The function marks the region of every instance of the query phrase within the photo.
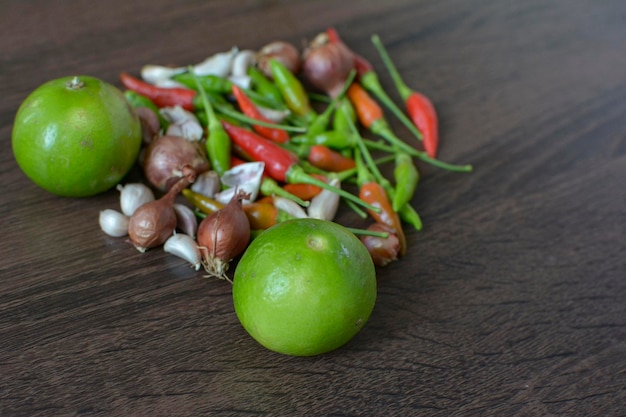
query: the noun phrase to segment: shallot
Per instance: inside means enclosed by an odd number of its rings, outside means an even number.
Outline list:
[[[326,34],[322,33],[315,38],[304,52],[302,73],[304,78],[313,86],[323,91],[331,97],[339,95],[350,72],[354,66],[353,53],[342,43],[330,43]]]
[[[177,219],[175,211],[173,207],[176,197],[182,190],[190,185],[195,179],[195,171],[189,167],[183,167],[184,176],[175,183],[164,196],[159,199],[147,203],[139,207],[130,218],[128,229],[130,240],[133,244],[140,252],[144,252],[148,249],[156,247],[163,244],[173,233],[177,224]]]
[[[155,139],[146,149],[143,161],[144,174],[151,185],[161,191],[166,191],[182,177],[182,168],[185,166],[191,167],[197,175],[209,169],[209,163],[203,148],[198,142],[192,142],[178,136],[173,136],[165,135]]]
[[[271,59],[275,59],[280,62],[291,72],[295,74],[299,72],[302,63],[298,49],[291,43],[283,41],[274,41],[261,48],[256,56],[257,66],[265,75],[271,79],[273,77],[269,62]]]
[[[245,192],[238,192],[225,207],[215,212],[201,221],[197,233],[197,241],[203,256],[203,265],[209,275],[230,281],[226,274],[230,261],[244,251],[250,241],[250,225],[247,217],[242,208],[242,201],[248,197]]]

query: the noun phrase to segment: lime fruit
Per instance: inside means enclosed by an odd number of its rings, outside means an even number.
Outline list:
[[[366,323],[373,309],[377,293],[375,270],[372,260],[365,246],[347,229],[334,222],[307,218],[290,220],[275,225],[254,239],[241,258],[235,270],[232,294],[236,315],[247,332],[262,345],[271,350],[288,355],[311,356],[331,351],[347,343]]]
[[[141,125],[138,117],[121,92],[115,86],[90,76],[77,76],[52,80],[35,89],[24,101],[16,114],[12,137],[13,152],[19,166],[30,179],[42,188],[57,195],[75,197],[91,196],[107,190],[118,183],[135,164],[141,145]]]

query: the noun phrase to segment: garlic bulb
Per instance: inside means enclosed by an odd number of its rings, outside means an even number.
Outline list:
[[[128,235],[129,217],[113,209],[106,209],[99,212],[99,224],[102,230],[108,235],[114,237],[122,237]]]
[[[197,271],[201,268],[202,264],[201,259],[202,259],[200,251],[196,242],[189,236],[183,233],[174,233],[171,237],[166,240],[163,247],[165,252],[172,254],[189,262],[193,268]]]
[[[155,198],[154,194],[150,188],[141,183],[130,183],[123,186],[118,184],[117,188],[120,192],[120,204],[122,213],[127,216],[132,216],[136,209],[146,203],[154,200]]]

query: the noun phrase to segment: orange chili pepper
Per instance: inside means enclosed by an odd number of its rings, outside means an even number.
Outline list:
[[[346,157],[324,145],[315,145],[310,148],[309,153],[307,158],[308,162],[317,168],[331,172],[339,172],[351,169],[356,167],[356,163],[353,159]]]
[[[355,108],[358,119],[363,126],[369,129],[375,122],[384,118],[383,110],[379,105],[367,92],[361,85],[356,82],[354,82],[347,91],[347,95]]]
[[[278,211],[274,205],[270,203],[260,202],[254,202],[252,203],[242,205],[243,210],[247,217],[250,224],[251,229],[262,230],[269,228],[277,223]]]
[[[303,200],[310,200],[321,192],[321,188],[317,186],[310,184],[285,184],[282,188],[286,191],[298,197]]]
[[[368,213],[373,217],[375,221],[391,227],[398,237],[400,245],[400,254],[403,255],[406,253],[406,248],[407,244],[400,219],[398,215],[394,210],[386,192],[381,185],[374,181],[364,183],[360,186],[359,195],[360,198],[373,206],[380,208],[380,214],[368,209]]]

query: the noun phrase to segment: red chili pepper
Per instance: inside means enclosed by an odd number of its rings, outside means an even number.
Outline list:
[[[288,170],[300,160],[296,155],[254,132],[247,129],[229,124],[228,122],[222,121],[223,126],[231,138],[231,140],[244,150],[253,160],[265,162],[265,171],[274,179],[281,182],[286,182],[286,175]]]
[[[409,119],[388,95],[382,86],[378,77],[372,65],[366,59],[352,51],[354,58],[354,66],[357,71],[360,84],[377,97],[405,126],[417,139],[424,140],[424,134],[419,125]],[[331,42],[339,42],[343,43],[335,29],[331,28],[326,31],[328,37]],[[376,43],[373,37],[373,42]]]
[[[435,108],[432,103],[427,97],[420,93],[413,91],[407,95],[401,94],[406,104],[407,111],[415,124],[421,131],[423,136],[423,145],[427,155],[432,158],[436,157],[439,139],[438,138],[438,119]]]
[[[409,88],[400,75],[378,36],[374,35],[371,40],[376,47],[389,73],[393,80],[399,94],[404,101],[407,110],[413,122],[422,133],[423,137],[423,146],[428,156],[435,158],[438,146],[438,118],[434,107],[432,103],[427,97],[420,93]]]
[[[172,107],[178,105],[189,111],[193,111],[196,107],[195,100],[198,93],[192,89],[184,88],[161,88],[145,82],[124,72],[120,74],[120,81],[126,88],[144,96],[150,99],[159,107]]]
[[[324,145],[315,145],[310,148],[307,160],[314,166],[320,169],[331,172],[339,172],[354,168],[357,166],[353,159],[346,157]]]
[[[253,119],[268,123],[272,123],[272,121],[263,116],[256,106],[238,85],[233,84],[232,88],[232,92],[242,112],[247,116]],[[278,143],[284,143],[290,140],[289,134],[285,130],[264,126],[253,124],[252,126],[255,131],[264,137]]]
[[[243,149],[251,158],[257,161],[261,161],[265,163],[265,169],[270,176],[279,182],[298,183],[306,183],[316,185],[322,188],[331,190],[343,197],[369,209],[378,211],[378,209],[360,199],[354,195],[344,190],[332,186],[325,182],[306,173],[302,167],[298,165],[299,159],[296,155],[273,142],[253,132],[243,128],[231,125],[225,121],[221,121],[224,127],[230,136],[233,142]]]

